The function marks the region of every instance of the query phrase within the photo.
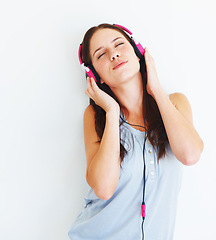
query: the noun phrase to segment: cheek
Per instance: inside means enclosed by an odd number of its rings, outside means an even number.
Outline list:
[[[140,69],[140,60],[136,54],[135,53],[133,49],[131,50],[130,51],[129,57],[130,63],[131,68],[132,66],[133,71],[141,70]]]
[[[94,67],[96,71],[99,75],[101,78],[102,78],[107,75],[108,71],[108,65],[106,61],[101,59],[98,63],[94,64]]]

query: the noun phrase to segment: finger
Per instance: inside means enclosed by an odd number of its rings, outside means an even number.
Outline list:
[[[146,46],[144,49],[145,50],[144,53],[145,54],[149,53],[148,52],[148,50]]]
[[[86,90],[88,93],[89,94],[92,96],[94,93],[94,92],[91,85],[89,76],[87,79],[87,89]]]
[[[145,48],[145,55],[146,57],[150,57],[150,54],[147,48]]]
[[[99,88],[97,84],[96,83],[95,79],[92,77],[90,80],[93,91],[97,91]]]
[[[91,88],[90,84],[90,80],[88,76],[87,78],[87,86],[86,91],[87,91]]]
[[[90,95],[87,89],[85,92],[85,93],[89,98],[90,96]]]
[[[146,48],[145,47],[146,51],[145,50],[146,55],[145,56],[149,59],[153,61],[154,61],[154,59],[151,54],[150,54],[148,49]]]
[[[95,95],[92,90],[90,90],[87,88],[85,92],[86,95],[90,98],[94,100],[94,97]]]
[[[91,78],[89,77],[87,77],[87,88],[92,89],[92,87]]]
[[[144,52],[145,56],[145,59],[148,65],[149,57],[150,59],[149,53],[147,48],[145,48],[145,54]]]

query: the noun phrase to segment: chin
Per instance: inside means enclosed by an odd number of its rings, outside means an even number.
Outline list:
[[[109,76],[110,77],[104,80],[104,81],[108,86],[112,88],[113,87],[118,87],[120,83],[121,84],[122,84],[140,77],[141,75],[139,62],[137,65],[133,66],[127,66],[127,68],[118,69],[118,70]]]
[[[119,79],[121,79],[121,82],[126,82],[139,78],[141,76],[140,67],[135,70],[134,71],[134,67],[132,72],[132,70],[130,71],[126,71],[122,72],[120,76],[119,75]]]

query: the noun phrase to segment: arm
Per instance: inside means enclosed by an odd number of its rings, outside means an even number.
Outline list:
[[[95,100],[106,109],[106,122],[104,131],[103,136],[100,143],[97,141],[99,140],[97,134],[95,130],[95,123],[94,110],[92,106],[90,105],[86,108],[84,116],[84,136],[87,164],[86,179],[88,183],[92,188],[97,196],[102,199],[105,200],[109,199],[113,194],[118,184],[119,177],[120,173],[120,147],[119,124],[119,107],[115,100],[100,90],[95,83],[93,79],[92,84],[88,78],[87,88],[86,92],[91,98]],[[106,101],[106,105],[110,101],[109,107],[104,105],[104,101]]]
[[[192,121],[192,113],[190,105],[186,97],[182,94],[179,93],[171,94],[169,98],[162,88],[158,80],[155,66],[153,58],[150,55],[148,51],[146,51],[145,56],[147,68],[147,77],[148,75],[147,84],[147,92],[153,96],[159,108],[161,114],[168,138],[171,148],[173,152],[177,159],[185,165],[191,165],[196,163],[199,159],[203,149],[203,142],[194,127]]]

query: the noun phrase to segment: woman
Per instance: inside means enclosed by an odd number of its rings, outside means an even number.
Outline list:
[[[90,104],[86,109],[84,115],[84,135],[87,164],[86,178],[90,188],[88,195],[85,199],[86,205],[76,220],[69,232],[70,239],[75,240],[87,239],[120,240],[126,239],[131,240],[145,239],[150,240],[169,240],[173,239],[178,194],[181,182],[181,165],[191,165],[197,162],[203,149],[203,143],[193,126],[191,106],[184,94],[174,93],[168,96],[160,84],[157,74],[154,61],[146,47],[144,54],[144,61],[136,55],[129,36],[119,27],[107,24],[102,24],[87,31],[82,44],[82,61],[93,66],[100,78],[100,82],[96,83],[94,79],[88,77],[86,93],[90,98]],[[146,215],[141,213],[141,207],[144,203],[146,207]]]

